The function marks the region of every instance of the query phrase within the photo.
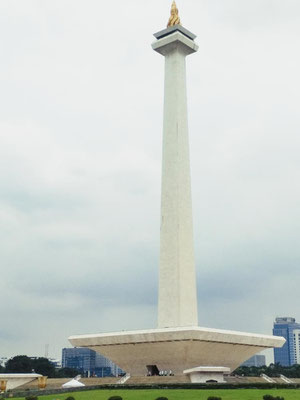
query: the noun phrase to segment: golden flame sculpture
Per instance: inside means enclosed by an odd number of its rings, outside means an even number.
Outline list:
[[[6,391],[7,381],[8,380],[2,379],[0,381],[0,391],[2,392]]]
[[[175,1],[173,1],[171,9],[171,15],[169,19],[167,27],[170,27],[176,25],[180,25],[181,23],[180,21],[178,9]]]
[[[38,377],[38,388],[41,389],[45,389],[47,385],[47,376],[40,376],[42,377]]]

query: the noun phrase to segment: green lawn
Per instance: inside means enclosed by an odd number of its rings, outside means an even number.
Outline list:
[[[269,390],[247,389],[225,390],[194,390],[189,390],[101,390],[72,393],[58,395],[40,396],[39,400],[64,400],[69,396],[74,396],[75,400],[106,400],[113,395],[119,395],[125,400],[154,400],[160,396],[164,396],[171,400],[206,400],[210,396],[217,396],[222,398],[222,400],[262,400],[264,394],[269,394],[276,396],[281,396],[285,398],[285,400],[300,400],[300,390],[296,390],[290,389],[286,390],[274,389]],[[13,400],[24,400],[24,398],[15,399]]]

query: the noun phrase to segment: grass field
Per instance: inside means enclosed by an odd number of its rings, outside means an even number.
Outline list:
[[[210,396],[217,396],[222,398],[222,400],[262,400],[264,394],[269,394],[276,396],[280,396],[285,398],[285,400],[300,400],[300,390],[296,390],[290,389],[286,390],[282,389],[261,390],[255,389],[237,389],[235,390],[101,390],[70,393],[58,395],[40,396],[39,400],[64,400],[69,396],[74,396],[75,400],[106,400],[113,395],[119,395],[125,400],[155,400],[157,397],[162,396],[166,397],[170,400],[206,400]],[[24,400],[24,398],[14,398],[14,400]]]

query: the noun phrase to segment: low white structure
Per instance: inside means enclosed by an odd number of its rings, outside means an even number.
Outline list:
[[[188,375],[192,383],[206,383],[210,382],[225,383],[224,376],[225,374],[229,375],[231,371],[230,372],[230,368],[222,367],[217,367],[205,366],[207,367],[201,366],[203,367],[199,367],[183,371],[185,373],[184,374]]]
[[[11,390],[23,385],[24,385],[37,379],[42,376],[42,375],[34,373],[10,373],[6,374],[0,374],[0,381],[5,380],[7,381],[6,388],[6,390]]]

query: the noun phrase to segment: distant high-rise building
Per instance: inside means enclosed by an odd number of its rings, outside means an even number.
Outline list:
[[[88,348],[64,348],[62,351],[62,368],[73,368],[78,370],[82,374],[86,376],[99,376],[97,377],[113,376],[111,375],[117,376],[123,372],[122,370],[111,361],[105,357]]]
[[[243,366],[250,367],[254,366],[255,367],[260,367],[266,365],[266,357],[263,355],[256,355],[245,361],[241,366],[241,367]]]
[[[273,328],[273,336],[283,336],[286,340],[286,342],[282,348],[274,348],[274,359],[275,363],[279,363],[283,366],[290,366],[296,364],[300,364],[300,324],[296,322],[295,318],[287,317],[280,317],[275,320]]]
[[[110,360],[98,353],[94,353],[96,354],[95,365],[95,374],[99,377],[111,375],[117,376],[123,373],[123,371],[115,364]]]
[[[95,371],[95,352],[89,349],[77,348],[64,348],[62,351],[62,368],[71,368],[76,369],[82,374],[88,376],[93,375]]]

